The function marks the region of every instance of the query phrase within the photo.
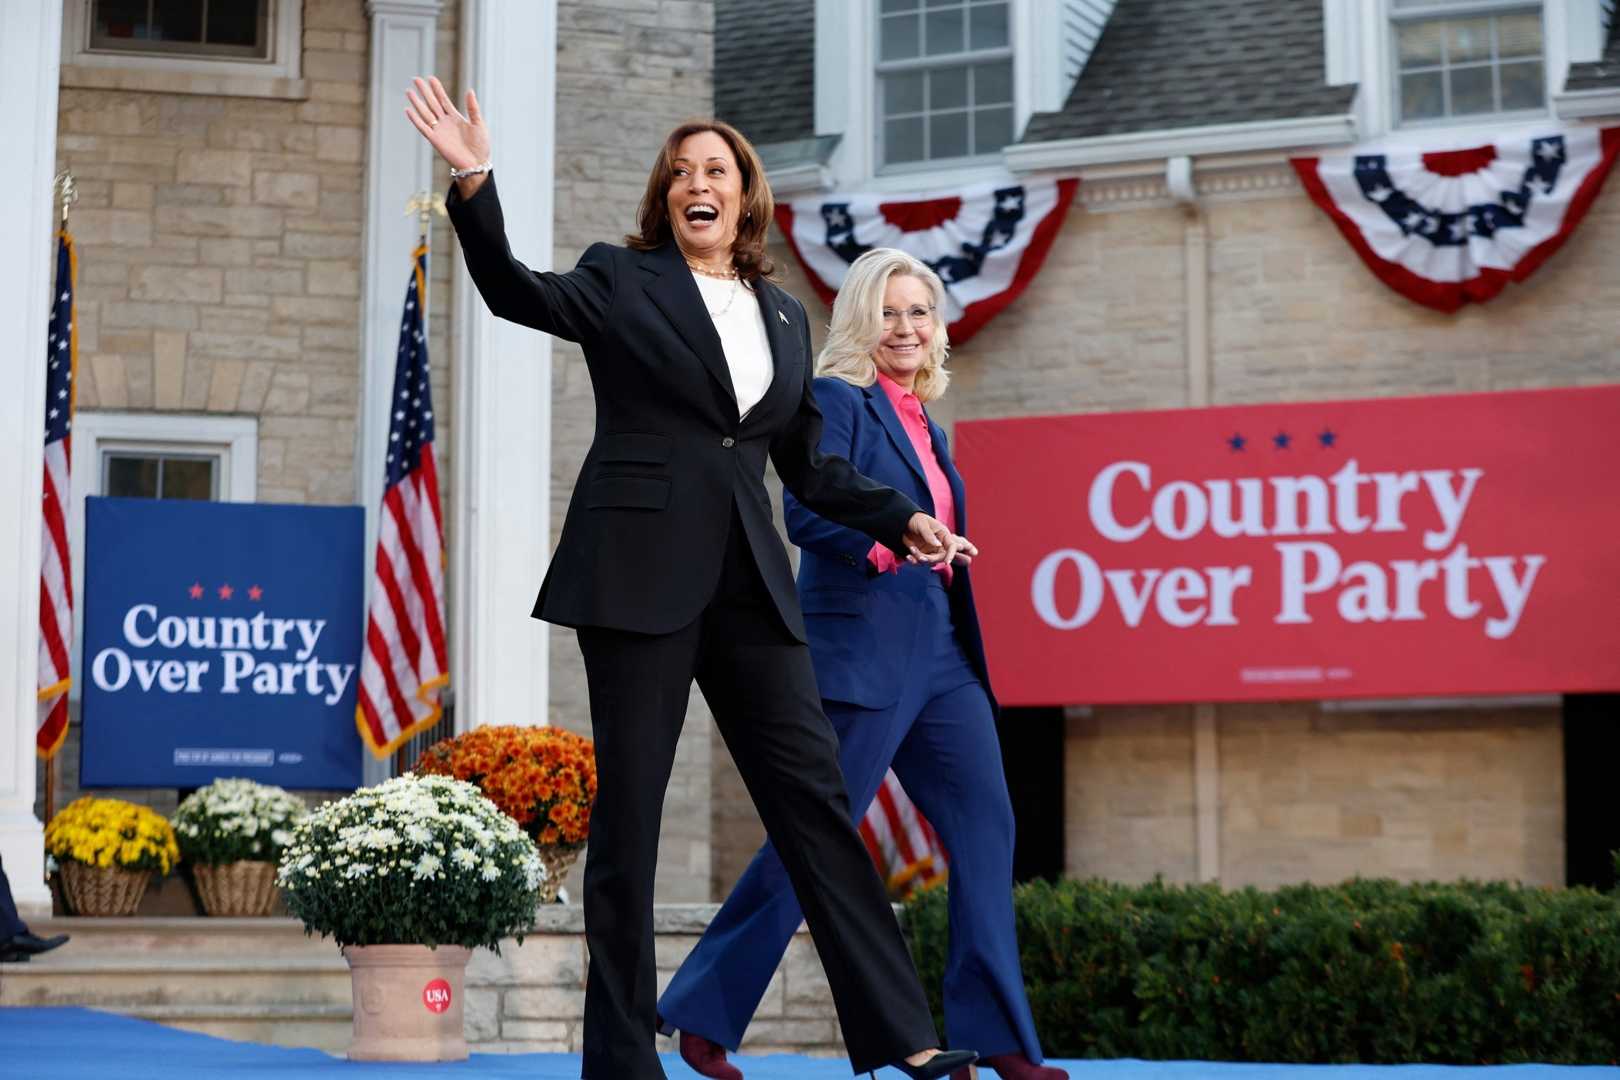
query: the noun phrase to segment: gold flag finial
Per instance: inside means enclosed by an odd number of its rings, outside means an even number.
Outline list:
[[[59,193],[61,204],[61,229],[67,232],[70,208],[79,198],[75,180],[70,170],[64,169],[57,174],[53,180],[53,190]]]
[[[415,194],[408,200],[405,211],[407,215],[414,214],[418,216],[421,235],[425,239],[428,235],[431,218],[434,214],[441,216],[447,216],[447,211],[444,196],[440,193],[423,190]]]

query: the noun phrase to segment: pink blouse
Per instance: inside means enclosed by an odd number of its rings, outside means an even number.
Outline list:
[[[934,506],[934,516],[954,533],[957,529],[954,499],[950,485],[934,453],[931,436],[921,403],[917,396],[880,372],[876,382],[889,398],[922,465]],[[868,560],[880,572],[896,572],[904,564],[889,548],[875,543],[868,553]],[[933,570],[944,574],[946,583],[950,583],[954,571],[947,563],[934,565]]]

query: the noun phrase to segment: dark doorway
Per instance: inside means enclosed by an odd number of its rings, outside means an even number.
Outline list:
[[[1620,759],[1620,694],[1585,694],[1564,696],[1564,747],[1566,806],[1566,884],[1590,886],[1604,891],[1616,886],[1614,852],[1620,849],[1620,815],[1615,814],[1615,762]]]
[[[1017,882],[1039,879],[1058,880],[1064,872],[1064,746],[1065,720],[1062,708],[1006,708],[1001,711],[998,727],[1007,782],[1016,823],[1017,836],[1014,858],[1014,875]]]

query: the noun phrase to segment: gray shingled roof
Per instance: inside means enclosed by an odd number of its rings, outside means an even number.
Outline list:
[[[811,138],[814,134],[814,0],[715,0],[715,115],[738,127],[756,145]]]
[[[1607,45],[1603,58],[1597,61],[1571,65],[1565,84],[1565,91],[1580,91],[1620,87],[1620,11],[1611,20]]]
[[[1145,131],[1349,113],[1356,87],[1325,85],[1321,3],[1304,0],[1120,0],[1090,59],[1061,112],[1035,114],[1021,139],[1027,143]]]

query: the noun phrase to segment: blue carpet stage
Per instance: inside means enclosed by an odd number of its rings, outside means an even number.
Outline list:
[[[469,1061],[434,1065],[413,1064],[353,1063],[313,1050],[261,1046],[170,1029],[157,1024],[81,1008],[0,1008],[0,1076],[10,1080],[167,1080],[179,1076],[264,1079],[340,1077],[370,1080],[448,1076],[494,1080],[579,1080],[578,1057],[558,1054],[499,1055],[475,1054]],[[1593,1080],[1620,1077],[1620,1067],[1515,1066],[1468,1068],[1433,1066],[1304,1066],[1185,1062],[1090,1061],[1061,1063],[1075,1080],[1487,1080]],[[851,1076],[845,1061],[780,1056],[742,1057],[737,1060],[749,1080],[843,1080]],[[695,1075],[676,1058],[665,1058],[670,1080],[684,1080]],[[898,1072],[879,1073],[883,1080],[896,1080]]]

